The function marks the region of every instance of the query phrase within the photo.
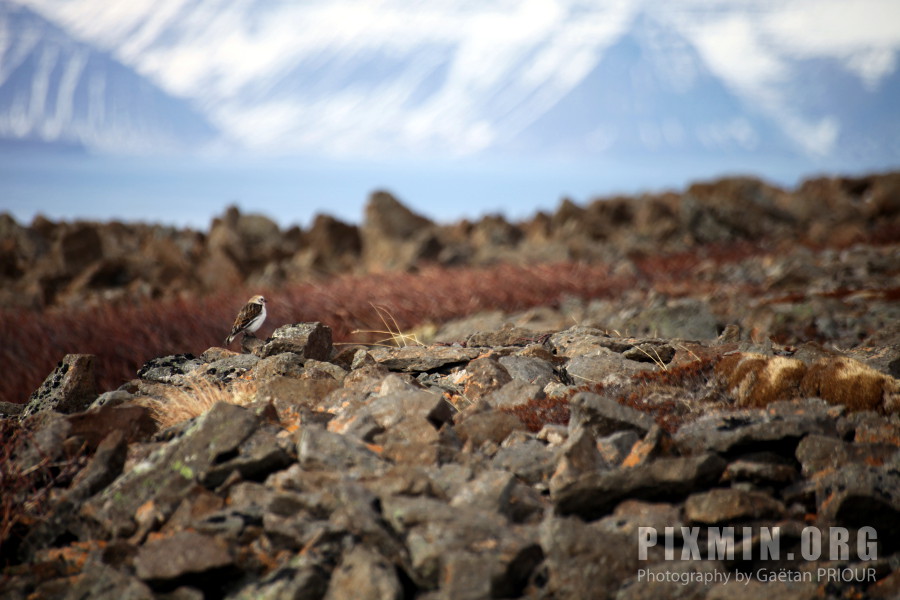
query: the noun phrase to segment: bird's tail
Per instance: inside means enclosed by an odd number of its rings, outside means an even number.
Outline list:
[[[235,336],[232,334],[227,337],[224,343],[224,344],[226,347],[230,345],[233,340]]]

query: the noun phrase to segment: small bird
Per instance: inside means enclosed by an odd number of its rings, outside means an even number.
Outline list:
[[[230,334],[225,341],[225,346],[230,345],[233,340],[239,333],[252,334],[258,330],[266,318],[266,299],[261,295],[255,295],[249,299],[247,303],[239,312],[235,320]]]

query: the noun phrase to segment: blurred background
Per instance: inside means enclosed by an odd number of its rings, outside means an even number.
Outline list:
[[[900,4],[895,0],[672,1],[658,4],[636,0],[385,1],[159,0],[0,0],[0,208],[26,224],[38,213],[53,219],[137,220],[202,228],[228,204],[269,216],[281,225],[308,225],[318,212],[358,224],[367,195],[376,187],[389,190],[417,212],[442,223],[499,212],[514,220],[556,207],[564,196],[581,203],[595,196],[679,188],[699,178],[745,173],[792,187],[800,178],[823,173],[858,174],[900,166]]]

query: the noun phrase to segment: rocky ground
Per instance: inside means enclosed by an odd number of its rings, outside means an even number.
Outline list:
[[[409,210],[386,191],[371,194],[360,226],[346,223],[320,214],[308,229],[282,227],[263,215],[243,214],[235,207],[213,220],[207,233],[146,224],[76,222],[63,224],[38,217],[29,225],[20,224],[7,214],[0,214],[0,308],[76,307],[151,299],[190,297],[238,288],[279,288],[341,273],[361,273],[416,269],[422,265],[473,266],[503,263],[526,264],[575,261],[610,262],[683,252],[708,244],[784,240],[813,247],[846,248],[855,244],[879,244],[900,239],[900,171],[856,178],[826,177],[811,179],[790,191],[750,178],[731,178],[695,184],[680,192],[597,199],[584,207],[564,199],[554,214],[540,213],[523,222],[509,222],[499,215],[451,224],[437,224]]]
[[[773,598],[895,598],[900,592],[900,382],[886,372],[880,356],[857,358],[813,343],[794,348],[754,343],[735,325],[715,339],[625,337],[582,325],[548,331],[512,325],[472,332],[479,318],[447,325],[459,343],[392,347],[333,345],[330,328],[317,322],[281,326],[268,340],[244,339],[242,354],[214,347],[199,355],[173,355],[151,360],[121,389],[95,394],[91,356],[69,355],[33,396],[20,418],[4,421],[3,598]],[[708,554],[708,544],[725,526],[737,530],[734,553]],[[772,532],[780,539],[778,553],[762,556]],[[848,534],[850,553],[830,551]],[[812,530],[824,537],[818,551],[808,543]],[[658,531],[658,543],[651,546],[644,527]],[[674,528],[667,557],[664,540],[666,527]]]
[[[820,178],[789,192],[748,178],[694,185],[683,193],[602,200],[582,208],[565,201],[555,214],[511,224],[500,218],[440,226],[412,213],[384,192],[374,194],[359,228],[320,216],[310,230],[281,230],[268,219],[231,210],[204,233],[141,225],[0,221],[0,358],[7,369],[0,404],[0,598],[423,598],[897,598],[900,592],[900,173],[858,178]],[[235,309],[221,286],[244,299],[261,288],[270,297],[271,315],[259,338],[245,338],[238,353],[213,345],[224,337]]]

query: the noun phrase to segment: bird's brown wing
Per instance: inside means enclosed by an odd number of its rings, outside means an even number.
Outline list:
[[[259,316],[263,308],[261,304],[253,303],[249,303],[244,306],[235,319],[231,333],[232,336],[238,333],[249,325],[255,318]]]

